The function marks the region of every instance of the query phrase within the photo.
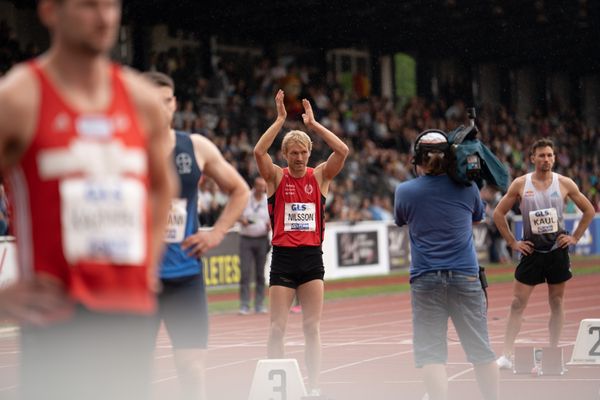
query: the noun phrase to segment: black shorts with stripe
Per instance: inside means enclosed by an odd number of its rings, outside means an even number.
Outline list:
[[[295,289],[299,286],[305,283],[316,279],[323,280],[324,274],[323,254],[321,246],[282,247],[280,246],[273,246],[272,259],[270,271],[270,286],[283,286]]]
[[[565,282],[572,277],[570,260],[568,250],[568,248],[559,248],[549,252],[534,252],[529,255],[523,255],[515,271],[515,279],[524,284],[532,286],[546,282],[549,284],[557,284]]]

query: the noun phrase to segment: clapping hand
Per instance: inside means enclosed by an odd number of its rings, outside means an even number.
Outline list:
[[[304,123],[308,128],[312,128],[313,126],[316,122],[312,108],[312,107],[310,103],[307,99],[303,99],[302,102],[304,109],[305,112],[302,114],[302,118]]]
[[[287,112],[285,108],[284,101],[284,91],[280,89],[277,93],[275,97],[275,101],[277,110],[277,118],[280,119],[285,120],[287,116]]]

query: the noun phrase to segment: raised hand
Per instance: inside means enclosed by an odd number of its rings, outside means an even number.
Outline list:
[[[275,101],[277,110],[277,118],[285,120],[287,116],[287,112],[285,108],[284,101],[284,91],[280,89],[279,89],[275,97]]]
[[[310,103],[307,99],[303,99],[302,102],[303,107],[305,112],[302,114],[302,118],[304,123],[308,128],[312,128],[316,121],[314,115],[311,104]]]

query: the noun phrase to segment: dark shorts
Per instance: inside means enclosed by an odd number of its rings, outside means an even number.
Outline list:
[[[96,400],[113,399],[121,400],[138,399],[150,399],[150,394],[155,338],[154,331],[155,315],[110,314],[91,311],[79,305],[72,318],[67,321],[44,327],[23,326],[21,329],[20,398],[26,400],[36,400],[40,399],[55,400],[88,399]]]
[[[321,247],[308,246],[304,247],[285,247],[273,246],[272,259],[270,270],[270,286],[283,286],[295,289],[299,286],[307,282],[318,279],[323,281],[324,273],[324,267]]]
[[[557,284],[565,282],[572,277],[568,248],[563,249],[556,249],[547,253],[534,252],[529,255],[523,255],[515,271],[515,279],[521,283],[532,286],[546,282],[549,284]]]
[[[495,355],[490,345],[488,333],[486,304],[485,297],[478,275],[467,275],[450,271],[434,271],[415,277],[411,283],[411,298],[413,318],[413,338],[415,365],[419,368],[431,364],[445,364],[447,360],[447,341],[448,319],[451,318],[469,362],[475,365],[488,363],[495,361]]]
[[[203,275],[198,274],[179,278],[161,279],[163,287],[158,299],[159,303],[158,322],[162,320],[168,332],[173,348],[190,349],[203,349],[207,348],[209,327],[207,299]],[[157,322],[157,331],[160,324]]]

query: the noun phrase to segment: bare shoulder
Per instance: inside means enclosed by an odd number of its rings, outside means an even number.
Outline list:
[[[0,100],[2,105],[1,110],[8,115],[15,115],[12,113],[25,113],[34,111],[39,101],[39,85],[37,79],[34,79],[34,73],[26,64],[20,64],[11,69],[5,76],[0,79]],[[6,121],[2,120],[3,125]]]
[[[557,174],[559,183],[560,186],[566,189],[567,193],[573,192],[575,191],[579,191],[579,189],[577,185],[574,181],[574,180],[566,176],[559,174]]]
[[[0,170],[15,164],[31,142],[38,119],[38,111],[40,99],[40,92],[38,80],[34,76],[33,70],[22,63],[10,70],[0,81],[0,119]]]
[[[213,144],[211,140],[202,135],[197,133],[194,133],[189,135],[195,147],[196,145],[203,146],[210,146],[216,148],[218,148]]]
[[[207,162],[215,162],[219,161],[224,160],[218,147],[210,140],[204,136],[199,134],[191,134],[190,138],[192,142],[196,159],[201,168],[204,168]]]
[[[575,185],[575,183],[572,179],[568,177],[557,173],[558,179],[560,184],[573,185]]]
[[[206,156],[213,155],[221,155],[220,151],[216,145],[212,141],[201,134],[194,133],[190,135],[195,151],[201,154]]]
[[[525,184],[526,180],[526,175],[522,175],[514,179],[510,186],[509,191],[511,187],[512,188],[516,190],[522,190]]]

